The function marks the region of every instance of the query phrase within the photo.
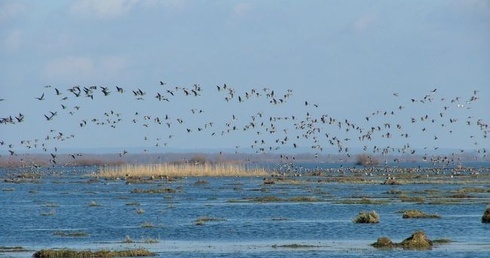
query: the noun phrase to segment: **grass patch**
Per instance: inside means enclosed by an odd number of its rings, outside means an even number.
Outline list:
[[[160,242],[158,239],[150,238],[146,238],[142,240],[143,243],[148,244],[156,244]]]
[[[135,189],[131,191],[131,193],[142,194],[155,194],[172,193],[177,193],[177,190],[170,188],[157,188],[153,189]]]
[[[427,214],[422,212],[418,210],[408,210],[403,212],[402,218],[406,219],[411,218],[440,218],[441,216],[437,214]]]
[[[272,245],[273,248],[290,248],[294,249],[299,248],[318,248],[319,246],[312,245],[298,244],[288,244],[284,245]]]
[[[11,252],[23,252],[27,250],[20,246],[9,247],[11,246],[0,246],[0,253]]]
[[[144,257],[155,256],[155,254],[145,249],[138,249],[115,251],[106,250],[92,251],[87,250],[85,251],[80,251],[69,249],[44,249],[34,253],[32,257],[37,258],[48,258],[67,257],[76,258],[99,257]]]
[[[359,199],[346,199],[334,202],[337,204],[361,204],[368,205],[366,204],[374,205],[378,205],[387,204],[390,202],[386,200],[375,200],[367,198],[363,198]]]
[[[222,218],[216,218],[204,216],[205,217],[199,217],[199,218],[195,220],[195,224],[198,225],[203,225],[207,222],[213,222],[222,221],[226,221],[226,219]]]
[[[270,203],[273,202],[317,202],[321,201],[316,197],[312,196],[298,196],[286,198],[282,198],[275,196],[259,196],[261,197],[256,197],[248,198],[247,201],[250,202]],[[231,200],[230,202],[241,202],[234,200],[236,201]]]
[[[56,236],[69,237],[85,237],[89,236],[89,234],[85,232],[81,231],[56,231],[52,234]]]
[[[436,239],[431,241],[435,244],[444,244],[453,242],[452,240],[445,238],[441,239]]]
[[[354,220],[355,223],[379,223],[379,215],[374,211],[370,211],[372,212],[360,212],[359,214]]]
[[[191,176],[196,177],[237,177],[235,176],[246,177],[264,176],[268,175],[267,170],[260,168],[255,168],[251,169],[239,164],[209,164],[204,164],[197,165],[187,164],[163,164],[141,165],[127,165],[115,167],[101,167],[96,176],[104,178],[124,178],[136,176],[137,177],[158,177],[162,178],[175,177],[187,177]]]
[[[414,196],[400,195],[399,197],[402,202],[409,202],[420,203],[424,203],[425,201],[426,200],[422,197]]]

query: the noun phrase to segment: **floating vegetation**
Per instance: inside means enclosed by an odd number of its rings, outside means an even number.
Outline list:
[[[369,204],[378,205],[387,204],[390,202],[386,200],[375,200],[367,198],[362,198],[360,199],[346,199],[338,201],[335,201],[336,204],[362,204],[364,205]]]
[[[49,249],[44,249],[34,253],[33,256],[35,258],[54,258],[58,257],[83,258],[92,257],[97,258],[102,257],[100,258],[115,257],[144,257],[155,256],[155,254],[145,249],[138,249],[115,251],[104,250],[94,251],[80,251],[69,249],[55,249],[57,250]]]
[[[11,252],[22,252],[26,251],[26,249],[20,246],[12,246],[14,247],[6,246],[0,246],[0,253]]]
[[[316,197],[312,196],[298,196],[285,198],[281,198],[276,196],[261,196],[257,197],[247,198],[247,201],[250,202],[271,203],[269,202],[318,202],[321,200]],[[237,201],[235,202],[239,202],[241,201]]]
[[[294,248],[292,249],[299,248],[317,248],[321,246],[309,245],[302,244],[298,244],[294,243],[296,244],[277,245],[272,245],[273,248]]]
[[[423,197],[415,196],[400,195],[399,197],[402,202],[409,202],[420,203],[424,203],[425,201],[425,199]]]
[[[65,237],[85,237],[89,236],[89,234],[85,232],[81,231],[55,231],[53,234],[53,235]]]
[[[142,241],[143,243],[148,244],[156,244],[160,242],[158,239],[152,238],[144,238]]]
[[[418,210],[408,210],[403,212],[402,218],[406,219],[411,218],[440,218],[441,216],[437,214],[427,214],[422,212]]]
[[[131,193],[142,194],[154,194],[171,193],[177,193],[177,190],[170,188],[157,188],[153,189],[135,189],[131,191]]]
[[[222,218],[216,218],[204,216],[205,217],[199,217],[199,218],[195,220],[195,224],[198,225],[203,225],[207,222],[213,222],[222,221],[226,221],[226,219]]]
[[[130,202],[125,204],[127,206],[138,206],[142,205],[138,202]]]
[[[136,210],[137,215],[138,214],[142,214],[145,213],[144,209],[140,208]]]
[[[379,223],[380,217],[379,219],[379,215],[374,211],[370,211],[372,212],[360,212],[359,214],[354,220],[355,223]]]

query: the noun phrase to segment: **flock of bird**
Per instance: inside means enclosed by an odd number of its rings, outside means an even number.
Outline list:
[[[57,164],[58,143],[75,138],[80,130],[93,131],[92,125],[117,129],[121,126],[131,126],[143,134],[133,137],[141,137],[144,146],[161,147],[168,146],[176,135],[191,134],[206,134],[213,137],[224,137],[229,135],[251,141],[245,148],[250,148],[257,153],[287,151],[287,149],[306,148],[317,154],[332,152],[345,155],[350,158],[356,145],[361,146],[362,152],[377,155],[394,155],[393,161],[397,163],[397,155],[420,155],[423,161],[446,164],[457,162],[457,153],[442,155],[435,155],[430,152],[439,149],[437,142],[441,138],[450,138],[454,130],[458,130],[463,126],[472,127],[466,141],[472,141],[478,156],[486,158],[488,153],[485,147],[490,129],[486,120],[459,112],[470,110],[472,104],[480,99],[478,91],[473,91],[468,98],[455,97],[448,99],[438,96],[437,89],[430,90],[420,98],[402,100],[398,93],[391,94],[403,104],[391,109],[373,111],[357,121],[336,117],[323,113],[321,105],[307,100],[301,101],[299,106],[287,107],[293,95],[293,89],[282,92],[268,88],[254,89],[241,92],[226,84],[207,87],[196,84],[189,87],[171,86],[161,80],[148,90],[144,88],[126,89],[122,87],[90,86],[75,86],[63,89],[47,85],[39,95],[33,97],[33,101],[46,102],[59,108],[43,111],[43,120],[52,128],[59,124],[74,123],[78,129],[74,132],[63,132],[56,129],[51,129],[42,137],[9,142],[0,138],[0,152],[4,147],[9,155],[16,156],[31,150],[41,150],[50,154],[50,163]],[[114,107],[85,118],[84,106],[103,106],[108,100],[103,98],[115,98],[120,96],[137,110],[128,115]],[[247,106],[237,107],[238,113],[231,113],[223,121],[217,120],[224,116],[215,113],[214,106],[223,107],[212,99],[205,107],[185,106],[198,104],[197,99],[209,97],[204,93],[210,93],[228,105],[243,105],[246,101],[251,103]],[[31,116],[21,112],[0,117],[0,126],[9,126],[22,124]],[[426,146],[422,152],[410,144],[412,138],[423,137],[433,146]],[[405,112],[409,105],[427,105],[428,113],[421,115]],[[171,108],[157,109],[144,105],[151,100],[163,103],[176,103]],[[293,154],[283,154],[284,159],[295,159]],[[70,153],[73,159],[80,157],[82,153]],[[271,105],[265,110],[255,109],[265,105]],[[127,154],[128,150],[120,150],[121,157]],[[235,148],[237,152],[244,147],[237,144]],[[392,145],[396,142],[406,142],[400,146]],[[461,149],[459,155],[466,150]]]

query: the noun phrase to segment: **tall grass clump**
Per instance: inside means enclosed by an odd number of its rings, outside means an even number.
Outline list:
[[[138,249],[115,251],[103,250],[93,251],[87,250],[82,251],[67,249],[44,249],[34,253],[31,257],[37,258],[68,257],[76,258],[99,257],[142,257],[155,256],[155,254],[145,249]]]
[[[104,167],[100,168],[97,176],[105,178],[116,178],[139,177],[152,177],[157,178],[193,176],[196,177],[236,177],[259,176],[266,176],[267,174],[266,170],[261,168],[248,168],[242,165],[234,164],[207,164],[156,164],[134,165],[128,165],[113,167]]]

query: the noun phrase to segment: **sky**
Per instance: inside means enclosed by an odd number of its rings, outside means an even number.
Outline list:
[[[445,149],[487,150],[490,146],[487,125],[490,120],[490,0],[398,1],[249,1],[131,0],[17,1],[2,0],[0,4],[0,117],[0,155],[42,151],[80,152],[102,148],[121,151],[137,147],[156,152],[175,150],[230,150],[264,152],[278,152],[299,149],[314,152],[347,153],[351,150],[404,152]],[[67,91],[77,85],[83,88],[93,86],[93,98]],[[100,86],[107,87],[111,94],[104,96]],[[134,94],[139,88],[145,95]],[[117,92],[116,86],[123,88],[123,93]],[[155,98],[159,92],[164,100]]]

